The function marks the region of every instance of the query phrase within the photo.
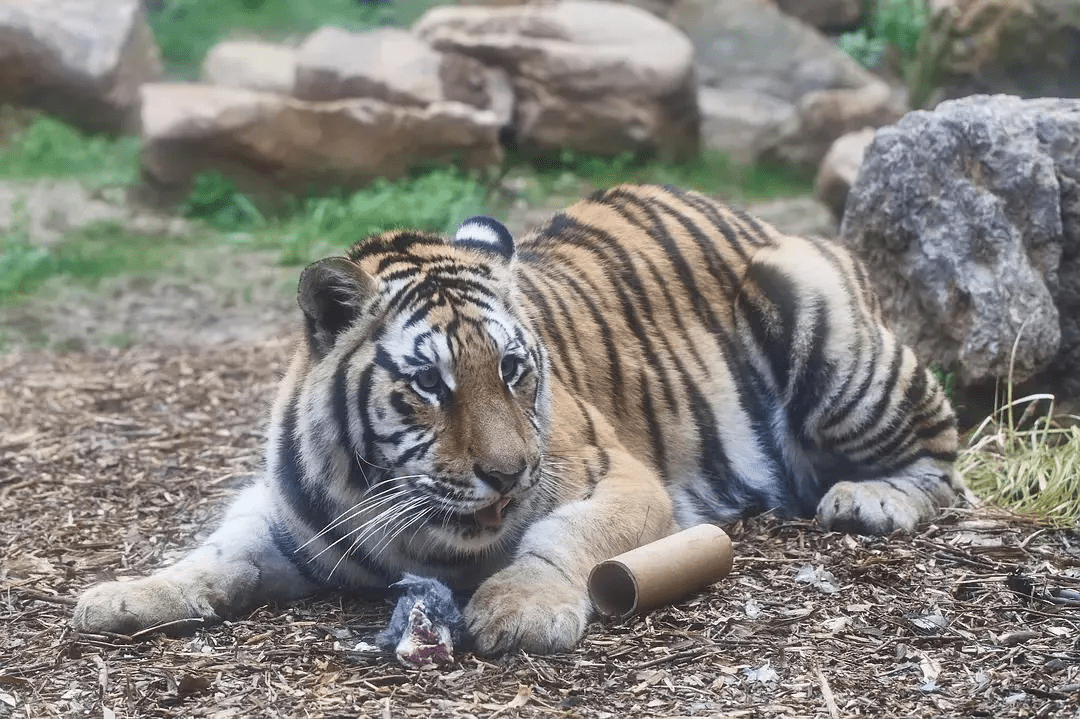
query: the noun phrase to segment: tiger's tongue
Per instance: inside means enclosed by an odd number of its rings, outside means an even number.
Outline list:
[[[498,529],[502,523],[502,511],[510,502],[510,498],[503,498],[475,512],[473,516],[479,525],[485,528]]]

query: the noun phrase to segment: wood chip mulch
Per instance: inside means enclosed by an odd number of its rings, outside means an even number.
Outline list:
[[[407,670],[386,655],[352,650],[385,624],[388,606],[344,599],[312,601],[288,608],[261,608],[250,616],[179,637],[78,635],[66,626],[75,596],[93,581],[148,572],[161,565],[211,528],[229,494],[257,470],[267,404],[288,356],[286,342],[261,346],[186,350],[141,349],[64,355],[22,354],[0,355],[0,717],[404,717],[408,716],[757,717],[1080,717],[1080,532],[1054,530],[982,510],[953,511],[911,536],[863,538],[821,532],[813,523],[760,518],[729,527],[736,549],[735,570],[709,591],[622,624],[595,624],[577,651],[554,657],[515,655],[492,661],[465,654],[447,669]]]

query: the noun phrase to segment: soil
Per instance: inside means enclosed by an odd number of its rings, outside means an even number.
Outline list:
[[[436,669],[406,669],[385,653],[353,650],[387,623],[390,607],[381,601],[334,597],[269,608],[177,637],[77,634],[67,624],[76,596],[95,581],[150,573],[210,531],[231,494],[258,472],[268,404],[290,354],[296,268],[277,268],[265,255],[221,251],[190,258],[168,278],[115,278],[92,290],[53,285],[29,304],[3,310],[0,325],[23,335],[66,336],[78,351],[60,352],[15,342],[0,362],[0,717],[461,716],[965,717],[1080,717],[1080,532],[1055,530],[984,508],[952,510],[911,535],[865,538],[824,532],[813,523],[759,518],[726,527],[735,542],[735,570],[719,584],[663,609],[619,623],[594,623],[578,649],[552,658],[517,654],[491,660],[460,652],[452,665]]]

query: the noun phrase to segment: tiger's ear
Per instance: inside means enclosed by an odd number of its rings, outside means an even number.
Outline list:
[[[309,344],[314,355],[320,358],[330,351],[338,335],[352,324],[366,299],[374,293],[376,285],[375,280],[354,263],[342,257],[322,259],[306,267],[300,278],[298,292],[298,303],[304,314]]]
[[[508,261],[513,258],[515,251],[515,245],[513,237],[509,230],[497,220],[484,216],[476,216],[465,220],[459,227],[454,236],[454,244],[497,255]]]

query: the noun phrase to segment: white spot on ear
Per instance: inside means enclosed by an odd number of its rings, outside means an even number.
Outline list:
[[[514,253],[514,240],[509,230],[497,220],[484,216],[477,216],[465,220],[459,227],[454,236],[454,243],[483,251],[496,253],[506,259],[510,259]]]

